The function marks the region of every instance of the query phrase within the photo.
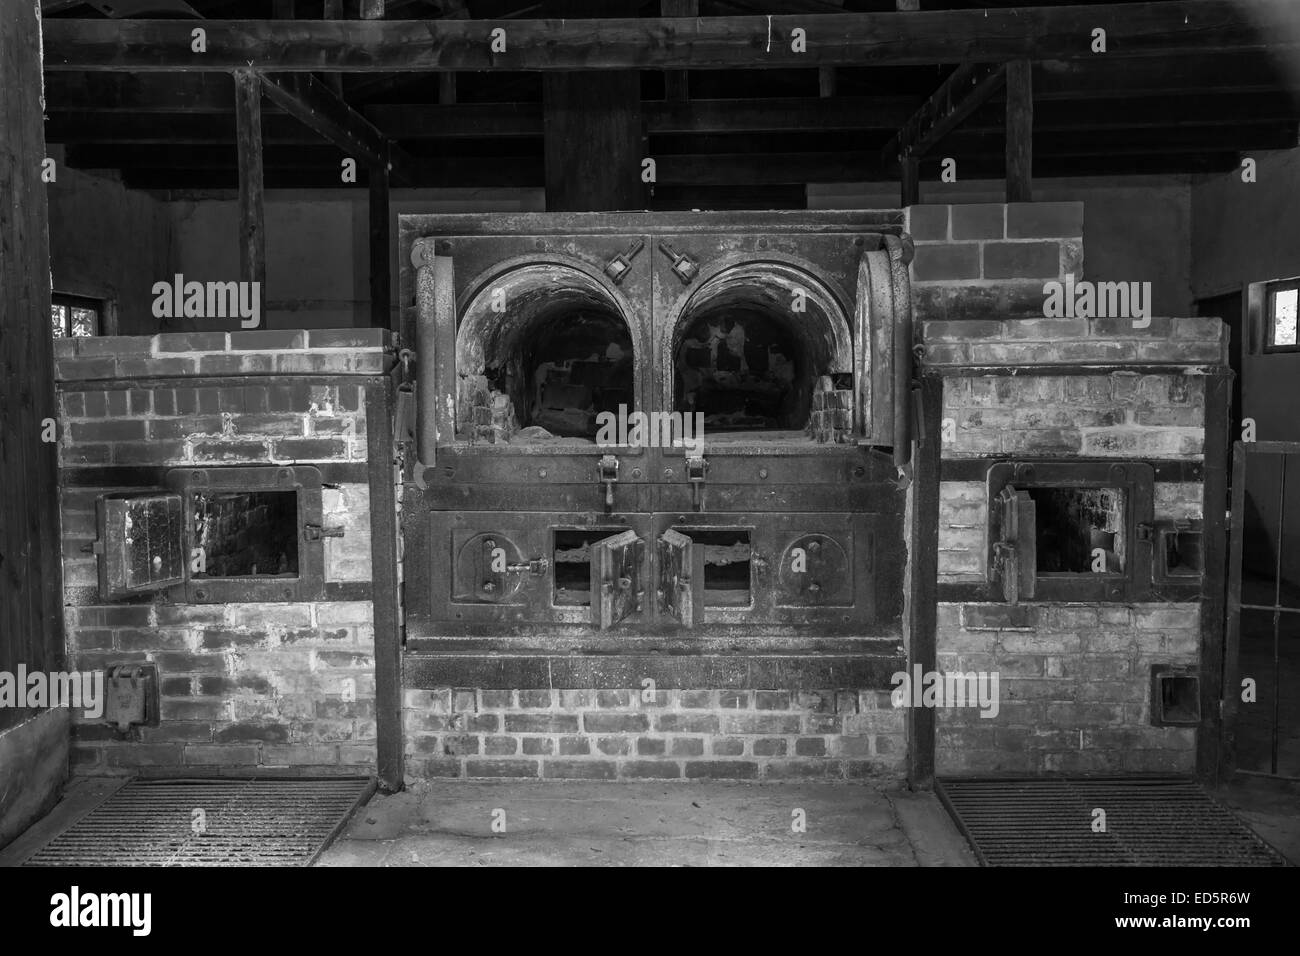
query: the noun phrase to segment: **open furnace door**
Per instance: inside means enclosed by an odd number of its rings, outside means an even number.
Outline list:
[[[906,464],[911,450],[910,399],[912,383],[912,314],[907,250],[897,237],[886,236],[883,248],[864,252],[859,259],[854,332],[855,427],[862,443],[895,448],[895,463]]]
[[[608,629],[640,609],[644,590],[642,578],[643,541],[632,529],[591,544],[590,567],[593,622],[602,630]]]
[[[659,570],[658,595],[661,609],[674,618],[685,628],[692,628],[697,621],[702,623],[704,576],[704,547],[695,544],[690,537],[672,529],[667,529],[658,540],[658,564]]]
[[[1037,579],[1036,530],[1036,505],[1028,491],[1008,485],[998,495],[994,506],[998,508],[999,529],[991,571],[1001,581],[1005,601],[1016,605],[1022,599],[1034,599]]]

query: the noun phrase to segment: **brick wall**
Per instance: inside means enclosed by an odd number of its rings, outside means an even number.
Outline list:
[[[1021,605],[940,603],[938,611],[938,670],[998,672],[1001,705],[997,717],[985,718],[974,708],[939,709],[935,759],[939,773],[989,773],[1190,772],[1194,769],[1195,728],[1151,726],[1149,674],[1152,664],[1193,665],[1199,662],[1200,624],[1198,604],[1082,605]]]
[[[944,373],[942,459],[950,463],[997,459],[1132,460],[1196,467],[1205,459],[1206,373],[1226,364],[1226,336],[1218,319],[1152,317],[1144,329],[1129,319],[1044,319],[1045,282],[1083,274],[1082,206],[1069,203],[912,207],[908,217],[918,250],[912,273],[926,367]],[[997,673],[1000,685],[1000,712],[984,718],[977,707],[938,710],[937,765],[938,773],[1190,771],[1194,769],[1195,729],[1151,725],[1150,676],[1152,664],[1193,667],[1200,662],[1201,640],[1199,603],[998,603],[944,598],[954,589],[982,587],[987,581],[988,509],[985,480],[943,480],[940,485],[938,671]],[[1154,490],[1154,519],[1200,519],[1204,489],[1199,481],[1158,480]],[[989,367],[1011,368],[1012,374],[990,374]]]
[[[776,691],[660,690],[644,701],[640,690],[483,690],[447,688],[405,691],[404,718],[408,777],[594,779],[610,780],[779,779],[833,779],[895,781],[903,776],[906,751],[905,710],[892,708],[888,691]]]
[[[371,577],[370,496],[365,467],[367,434],[361,376],[381,374],[391,362],[388,335],[379,329],[313,331],[207,332],[57,341],[66,619],[70,667],[89,670],[121,663],[152,662],[158,667],[161,701],[159,726],[136,728],[124,739],[110,726],[74,717],[73,766],[81,772],[134,772],[142,768],[291,768],[357,773],[375,763],[374,636],[368,586]],[[343,528],[344,536],[323,539],[324,587],[354,589],[339,600],[210,604],[176,603],[165,594],[105,603],[98,594],[96,557],[85,550],[96,538],[95,501],[106,492],[138,492],[176,466],[313,465],[322,469],[322,526]],[[76,476],[91,469],[103,480],[89,482]],[[346,468],[340,480],[330,480],[330,468]],[[134,473],[130,483],[112,479]]]
[[[1049,203],[941,205],[918,205],[908,208],[906,228],[915,242],[915,257],[911,268],[913,304],[917,321],[1041,316],[1043,282],[1068,275],[1083,276],[1083,204],[1071,202]]]

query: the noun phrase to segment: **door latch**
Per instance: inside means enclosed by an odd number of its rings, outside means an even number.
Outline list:
[[[708,468],[708,460],[703,457],[687,457],[686,462],[687,479],[691,482],[693,507],[694,511],[704,511],[704,485]]]
[[[550,565],[550,561],[545,558],[539,558],[524,562],[506,565],[505,572],[512,573],[529,573],[533,575],[542,575],[546,573]]]
[[[698,274],[699,270],[698,263],[687,254],[677,252],[666,240],[660,240],[659,248],[672,262],[672,270],[683,284],[689,285]]]
[[[614,501],[614,485],[618,480],[617,475],[619,464],[617,457],[610,454],[602,455],[598,462],[598,480],[605,486],[605,496],[604,501],[605,513],[612,513]]]
[[[623,253],[617,254],[604,266],[604,273],[616,284],[620,284],[630,269],[631,262],[644,246],[644,240],[638,238],[633,241]]]
[[[304,527],[304,536],[307,541],[319,541],[326,537],[337,538],[341,538],[345,536],[345,530],[342,526],[328,527],[312,524],[306,524]]]

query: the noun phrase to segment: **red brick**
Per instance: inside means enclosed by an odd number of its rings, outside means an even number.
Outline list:
[[[525,737],[522,741],[522,751],[524,755],[551,755],[554,751],[554,743],[550,738],[540,737]]]
[[[1005,207],[1001,204],[990,203],[986,204],[954,204],[951,209],[952,240],[985,239],[1003,239],[1004,233]]]
[[[203,440],[192,443],[192,456],[195,461],[227,462],[268,460],[269,456],[266,446],[260,442],[241,441],[237,440],[227,441]]]
[[[619,714],[586,712],[583,716],[583,722],[584,730],[589,733],[631,733],[644,732],[649,729],[649,717],[644,714]]]
[[[268,351],[302,349],[306,347],[307,332],[303,331],[267,330],[231,332],[229,336],[229,351]]]
[[[939,281],[980,278],[980,245],[976,243],[950,244],[923,244],[916,245],[916,253],[912,268],[914,281]]]
[[[786,755],[788,748],[787,740],[780,738],[763,738],[753,741],[753,755],[757,757],[779,757]]]
[[[984,261],[983,274],[985,278],[995,279],[1030,278],[1054,278],[1060,274],[1060,246],[1055,242],[991,242],[984,245]]]
[[[212,724],[206,721],[184,721],[168,720],[160,723],[158,727],[147,727],[141,728],[142,739],[148,743],[171,742],[202,742],[211,741],[213,733]]]
[[[153,350],[159,353],[179,352],[224,351],[226,347],[226,332],[186,332],[184,333],[161,333],[153,336]]]
[[[553,706],[553,696],[551,690],[519,690],[518,695],[518,707],[526,709],[547,709]]]
[[[711,753],[715,756],[725,756],[730,757],[744,755],[744,740],[740,738],[732,738],[720,737],[712,739],[711,746]]]
[[[505,736],[489,736],[484,739],[484,754],[490,756],[504,756],[514,755],[517,751],[519,742],[517,738]]]
[[[188,765],[223,766],[257,766],[260,762],[260,750],[254,746],[233,746],[190,744],[185,747],[184,762]]]
[[[1008,238],[1077,238],[1083,236],[1084,205],[1078,202],[1038,202],[1034,203],[1012,203],[1007,205],[1006,226]]]
[[[692,715],[676,713],[666,713],[656,715],[655,720],[656,731],[673,733],[715,734],[719,732],[720,721],[718,715]]]
[[[617,765],[612,761],[590,760],[545,760],[543,764],[543,777],[550,779],[591,779],[612,780],[617,778]]]
[[[723,760],[725,761],[688,761],[685,765],[685,774],[687,778],[736,779],[755,779],[758,775],[758,764],[750,761],[745,761]]]
[[[670,755],[676,757],[691,757],[702,756],[704,752],[704,738],[688,738],[678,737],[671,740]]]
[[[826,755],[826,741],[822,738],[801,738],[795,741],[795,752],[797,756],[804,757],[821,757]]]
[[[756,691],[755,696],[755,708],[759,710],[790,710],[790,693],[782,691]]]
[[[388,344],[390,334],[388,330],[375,328],[351,328],[349,329],[313,329],[308,334],[308,343],[310,348],[346,348],[350,349],[365,348],[383,348]]]
[[[507,733],[577,733],[579,729],[577,715],[541,714],[507,714],[505,718],[505,729]]]
[[[465,761],[465,775],[471,778],[534,778],[538,776],[539,765],[537,761],[527,760],[469,759]]]
[[[620,776],[631,779],[680,779],[682,775],[681,766],[675,761],[625,761],[620,766]]]
[[[182,763],[183,746],[176,744],[126,744],[105,749],[105,763],[111,767],[176,766]]]
[[[666,750],[666,741],[661,738],[655,738],[643,737],[637,739],[637,753],[641,756],[661,756],[665,754]]]
[[[949,208],[946,204],[930,205],[918,205],[909,206],[907,213],[909,234],[917,241],[934,240],[946,240],[948,236],[948,226]]]

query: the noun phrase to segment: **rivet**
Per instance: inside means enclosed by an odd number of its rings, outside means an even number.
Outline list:
[[[493,549],[496,547],[496,543],[494,539],[489,538],[484,541],[485,546],[489,549]]]
[[[766,479],[768,476],[768,470],[765,468],[760,468],[758,474],[761,479]]]
[[[642,477],[642,473],[640,469],[634,469],[631,474],[633,479],[639,479]]]
[[[670,468],[664,468],[664,478],[673,478],[673,470]]]
[[[757,247],[760,249],[764,249],[768,248],[769,242],[766,237],[760,237],[757,241]]]
[[[206,599],[206,592],[203,590],[196,590],[196,597],[201,600]]]
[[[853,473],[854,477],[860,478],[865,475],[865,467],[859,466],[854,468]]]
[[[452,477],[454,474],[454,468],[449,466],[444,468],[444,475],[447,477]]]
[[[540,468],[538,471],[539,478],[545,479],[547,476],[547,468]]]

